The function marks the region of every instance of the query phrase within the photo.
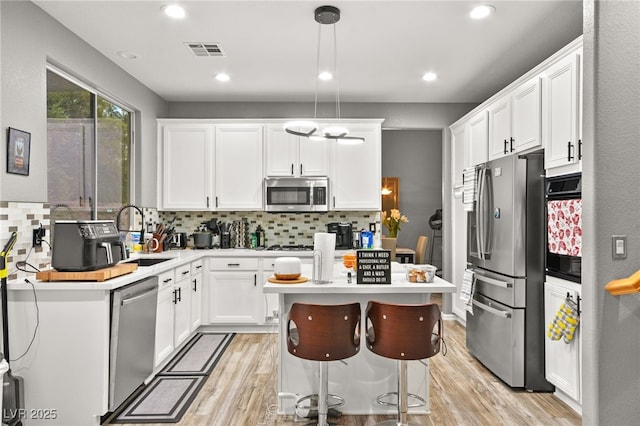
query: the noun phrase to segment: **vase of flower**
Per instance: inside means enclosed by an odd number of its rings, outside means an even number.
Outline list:
[[[387,228],[388,232],[388,236],[391,238],[397,238],[398,232],[401,230],[400,225],[409,221],[405,215],[402,215],[398,209],[391,209],[390,214],[387,216],[386,210],[382,212],[382,221],[383,225]]]

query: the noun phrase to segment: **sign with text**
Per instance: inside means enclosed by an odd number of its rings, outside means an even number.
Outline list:
[[[357,284],[391,284],[391,250],[357,250]]]

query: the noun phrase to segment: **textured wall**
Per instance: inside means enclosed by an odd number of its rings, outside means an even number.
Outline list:
[[[640,268],[640,193],[638,189],[640,174],[638,163],[640,154],[640,3],[633,1],[585,1],[584,100],[584,130],[585,154],[583,162],[584,235],[583,314],[583,425],[625,425],[638,424],[640,413],[638,394],[640,390],[640,294],[612,296],[603,289],[608,281],[629,276]],[[628,258],[623,260],[611,260],[611,236],[617,234],[628,235]]]

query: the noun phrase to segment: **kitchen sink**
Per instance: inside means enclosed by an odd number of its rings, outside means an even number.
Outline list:
[[[139,259],[135,259],[124,262],[125,263],[135,263],[142,267],[146,266],[150,266],[167,261],[172,260],[172,258],[137,258]]]

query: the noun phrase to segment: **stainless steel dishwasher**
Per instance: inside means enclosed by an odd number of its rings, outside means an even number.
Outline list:
[[[109,410],[113,411],[123,402],[151,375],[154,365],[154,356],[156,317],[158,288],[158,278],[154,276],[131,284],[113,291],[112,296],[109,385]]]

